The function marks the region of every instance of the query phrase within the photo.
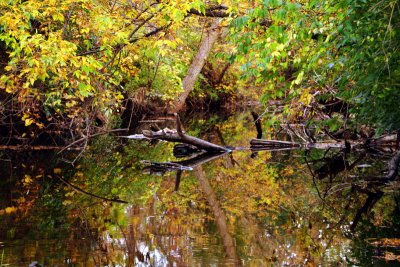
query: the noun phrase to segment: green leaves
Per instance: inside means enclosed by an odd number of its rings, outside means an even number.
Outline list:
[[[396,108],[383,103],[392,103],[392,99],[398,99],[397,93],[399,86],[395,81],[399,76],[399,45],[400,27],[393,26],[399,24],[399,4],[395,1],[383,2],[377,1],[305,1],[298,3],[287,1],[268,0],[259,2],[246,14],[235,19],[231,24],[231,41],[238,46],[236,58],[242,66],[243,78],[264,88],[264,96],[275,97],[284,96],[289,99],[298,97],[305,88],[313,88],[314,92],[323,91],[330,87],[330,93],[345,95],[349,102],[354,102],[356,95],[359,107],[353,110],[358,113],[357,118],[364,122],[376,124],[388,129],[400,128],[399,120],[391,115]],[[274,94],[273,90],[286,93]],[[360,94],[365,99],[360,102]]]
[[[87,97],[93,95],[92,90],[93,92],[93,87],[91,85],[82,83],[79,83],[78,87],[79,91],[79,94],[82,96],[86,98]]]

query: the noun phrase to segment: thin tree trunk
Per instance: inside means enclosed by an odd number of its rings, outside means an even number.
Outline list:
[[[193,90],[195,82],[203,67],[207,58],[211,51],[211,49],[218,37],[220,32],[220,26],[221,18],[215,18],[211,26],[207,31],[197,54],[193,60],[189,68],[186,76],[183,81],[183,92],[179,96],[172,104],[172,106],[169,112],[176,112],[180,111],[184,108],[186,99],[191,91]]]

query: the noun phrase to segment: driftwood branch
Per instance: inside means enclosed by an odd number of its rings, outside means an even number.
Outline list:
[[[147,130],[142,131],[144,137],[150,139],[157,139],[172,142],[176,142],[188,144],[192,145],[204,150],[212,152],[212,151],[217,152],[217,151],[222,152],[230,152],[231,150],[227,148],[220,146],[198,138],[188,135],[184,133],[179,134],[176,130],[171,130],[167,128],[156,132]]]
[[[232,150],[225,147],[211,143],[207,141],[188,135],[183,132],[183,127],[179,117],[179,115],[175,114],[177,127],[177,130],[173,130],[166,128],[162,130],[157,131],[143,130],[142,133],[144,138],[151,139],[157,139],[172,142],[177,142],[192,145],[209,152],[229,152]],[[138,135],[133,136],[138,140]]]
[[[250,142],[250,149],[253,151],[260,151],[267,150],[269,151],[274,150],[272,151],[281,150],[289,150],[296,149],[301,147],[301,144],[299,143],[285,141],[275,140],[254,139],[253,138]]]
[[[208,152],[201,154],[193,158],[185,160],[176,163],[182,164],[181,165],[189,167],[194,168],[201,165],[205,163],[216,159],[222,157],[222,156],[227,154],[229,152],[219,153],[215,153]]]
[[[144,130],[143,129],[142,134],[137,134],[126,136],[119,136],[123,138],[134,139],[142,140],[141,139],[153,140],[154,139],[158,140],[162,140],[170,142],[175,142],[187,144],[194,146],[202,150],[209,152],[230,152],[233,150],[192,136],[188,135],[184,132],[183,127],[179,115],[175,113],[176,120],[177,130],[173,130],[166,128],[158,131]]]

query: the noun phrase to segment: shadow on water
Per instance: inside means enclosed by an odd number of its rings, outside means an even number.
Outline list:
[[[400,201],[398,180],[382,182],[391,156],[386,155],[336,149],[324,150],[256,151],[237,151],[217,154],[203,153],[191,147],[164,142],[126,140],[110,136],[102,136],[95,140],[74,167],[63,163],[59,157],[48,152],[42,153],[11,154],[2,151],[0,155],[1,172],[0,213],[1,226],[0,237],[0,266],[27,266],[35,261],[42,266],[268,266],[295,266],[336,265],[377,266],[398,265],[400,256]],[[221,145],[248,146],[250,139],[260,136],[253,123],[258,120],[254,114],[240,114],[222,120],[216,117],[186,121],[187,133]],[[125,200],[127,205],[114,200]]]

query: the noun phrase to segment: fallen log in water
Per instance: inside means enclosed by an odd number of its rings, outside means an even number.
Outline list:
[[[122,137],[131,139],[135,139],[162,140],[170,142],[177,142],[191,145],[195,146],[200,149],[204,150],[208,152],[229,152],[233,150],[225,147],[203,140],[199,138],[188,135],[183,132],[182,125],[179,116],[175,113],[176,119],[177,129],[173,130],[166,128],[158,131],[144,130],[143,129],[142,134],[138,134],[127,136],[122,136]]]
[[[145,137],[149,139],[155,139],[167,141],[172,142],[176,142],[188,144],[193,145],[199,148],[203,149],[207,151],[230,151],[230,149],[220,146],[192,136],[184,134],[179,134],[179,132],[174,130],[166,129],[161,130],[156,132],[147,130],[143,130],[142,132]]]
[[[333,142],[310,143],[303,143],[286,141],[274,140],[256,139],[252,139],[250,142],[251,147],[249,148],[254,151],[268,150],[272,150],[276,151],[277,149],[281,150],[302,149],[311,149],[309,148],[322,149],[335,148],[342,149],[346,148],[346,142],[339,142],[331,143]],[[352,144],[348,143],[353,147],[363,144],[359,142],[353,142]]]
[[[200,149],[210,152],[230,152],[232,149],[217,145],[201,139],[185,134],[180,134],[175,130],[173,130],[166,128],[159,131],[142,130],[142,134],[137,134],[126,136],[122,136],[120,137],[125,138],[139,140],[162,140],[170,142],[175,142],[187,144],[192,145]]]
[[[299,143],[286,141],[274,140],[256,139],[252,139],[250,142],[251,147],[268,147],[275,148],[280,147],[278,148],[293,147],[301,147],[301,144]]]

